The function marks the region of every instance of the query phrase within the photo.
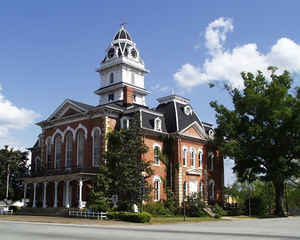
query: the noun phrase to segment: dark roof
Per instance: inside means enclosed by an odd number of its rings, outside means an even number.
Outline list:
[[[120,32],[117,32],[114,38],[114,40],[122,39],[126,39],[131,41],[131,38],[128,32],[123,28],[122,28],[118,31]]]
[[[69,99],[69,101],[88,111],[93,109],[94,108],[96,107],[91,105],[90,105],[76,101]]]
[[[198,122],[201,127],[202,124],[200,120],[197,116],[195,112],[193,110],[191,115],[186,115],[184,112],[184,107],[188,105],[186,105],[176,102],[177,111],[178,119],[178,123],[179,127],[178,130],[180,131],[184,129],[191,124],[196,121],[197,122]]]
[[[167,132],[175,132],[177,131],[175,110],[174,103],[172,102],[167,103],[159,104],[157,108],[155,109],[159,112],[164,114],[165,121],[166,125]]]
[[[154,114],[152,114],[148,112],[142,111],[142,115],[141,113],[142,119],[142,127],[145,128],[149,129],[154,130],[154,121],[158,116],[161,119],[162,123],[161,127],[162,132],[167,132],[165,120],[165,118]]]

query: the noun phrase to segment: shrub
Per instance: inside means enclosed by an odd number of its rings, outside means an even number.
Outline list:
[[[225,216],[227,215],[227,213],[222,207],[217,204],[214,206],[214,212],[216,215]]]
[[[177,210],[177,208],[178,204],[174,193],[173,193],[168,187],[166,191],[167,199],[163,201],[163,204],[165,208],[169,210],[169,211],[172,215],[176,214]]]
[[[243,212],[241,208],[237,207],[238,208],[231,208],[227,210],[227,214],[230,216],[239,216],[243,214]]]
[[[115,219],[113,220],[120,219],[119,215],[120,217],[120,212],[108,212],[107,217],[110,219]]]
[[[218,219],[221,218],[221,215],[217,214],[215,214],[214,218]]]
[[[155,216],[172,216],[173,214],[170,210],[164,207],[164,204],[163,204],[159,202],[151,202],[144,206],[144,210],[149,213]]]
[[[119,219],[125,221],[140,223],[143,223],[150,222],[152,215],[146,212],[137,213],[127,212],[123,212],[119,214]]]
[[[264,216],[268,214],[267,208],[267,204],[261,197],[257,196],[253,197],[252,197],[250,202],[251,214],[252,215],[260,216]],[[246,215],[249,215],[249,199],[246,199],[245,204],[244,202],[244,207]]]
[[[189,197],[187,202],[185,203],[186,205],[186,214],[191,217],[198,217],[205,216],[207,215],[205,211],[203,209],[205,206],[204,202],[199,199],[200,198],[195,198]]]

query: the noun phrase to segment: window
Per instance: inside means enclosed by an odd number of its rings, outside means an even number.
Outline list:
[[[82,131],[79,131],[77,137],[77,165],[79,168],[83,168],[84,164],[84,145],[85,141],[84,139],[84,135]]]
[[[109,102],[114,101],[114,94],[113,93],[108,95],[108,100]]]
[[[214,200],[215,198],[215,184],[214,180],[211,179],[209,182],[209,198],[210,200]]]
[[[155,146],[154,149],[154,164],[156,165],[160,165],[160,161],[159,157],[160,147],[159,146]]]
[[[58,135],[55,139],[55,155],[54,168],[60,168],[61,154],[61,137],[59,136]]]
[[[187,164],[187,150],[185,147],[183,150],[183,166],[185,166],[186,168]]]
[[[69,132],[66,137],[66,158],[65,167],[67,168],[71,168],[72,160],[72,150],[73,140],[73,136],[71,132]]]
[[[190,106],[185,106],[184,109],[185,116],[186,114],[188,116],[192,114],[192,108]]]
[[[203,153],[201,149],[200,151],[199,149],[198,154],[199,168],[202,168],[202,157]]]
[[[131,74],[131,84],[135,85],[135,74],[133,71]]]
[[[110,73],[109,80],[110,80],[110,84],[112,84],[114,81],[114,74],[112,73]]]
[[[208,155],[208,160],[210,172],[211,171],[215,170],[214,169],[214,154],[211,152],[209,152]]]
[[[154,124],[154,129],[157,131],[161,131],[161,119],[160,118],[156,118]]]
[[[185,198],[188,194],[188,186],[186,185],[188,185],[186,181],[185,181],[183,185],[183,190],[184,196]]]
[[[95,129],[95,131],[93,133],[93,165],[94,167],[98,167],[100,163],[100,140],[101,142],[100,135],[100,131],[99,129]]]
[[[133,102],[136,102],[137,98],[137,96],[135,95],[133,95]]]
[[[129,119],[126,117],[125,117],[121,119],[121,128],[126,129],[130,128],[129,127]]]
[[[35,171],[40,171],[41,169],[41,162],[40,157],[36,157],[35,160]]]
[[[51,167],[51,139],[49,138],[47,138],[46,143],[46,165],[49,170]]]
[[[193,148],[191,151],[191,167],[195,167],[195,151]]]
[[[154,201],[160,201],[160,187],[161,181],[160,177],[154,177]]]
[[[199,187],[200,185],[199,189],[200,187],[200,198],[203,199],[203,182],[200,181]]]
[[[190,180],[189,185],[189,192],[190,196],[195,195],[197,196],[198,190],[198,184],[197,180]]]

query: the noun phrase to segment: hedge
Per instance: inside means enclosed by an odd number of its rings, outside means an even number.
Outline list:
[[[137,213],[127,212],[109,212],[108,214],[108,218],[111,219],[118,219],[124,221],[140,223],[146,223],[151,221],[152,215],[146,212]]]

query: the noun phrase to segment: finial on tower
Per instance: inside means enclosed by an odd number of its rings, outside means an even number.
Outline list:
[[[120,26],[121,26],[122,29],[124,29],[127,24],[127,22],[123,22],[125,21],[121,22]]]

